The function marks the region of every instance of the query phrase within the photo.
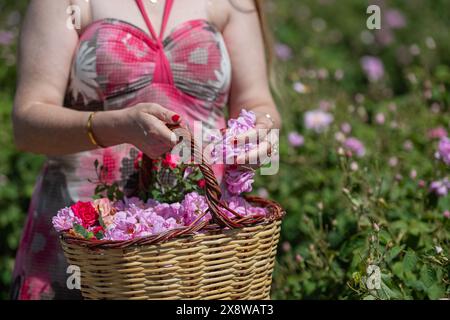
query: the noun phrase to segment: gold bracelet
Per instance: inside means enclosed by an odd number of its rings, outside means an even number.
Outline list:
[[[100,148],[106,148],[103,146],[97,141],[93,132],[92,124],[94,116],[95,116],[96,112],[91,112],[93,113],[90,113],[87,123],[87,133],[90,140],[93,145]]]

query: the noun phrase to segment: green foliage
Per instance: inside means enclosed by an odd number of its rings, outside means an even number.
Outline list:
[[[75,223],[73,228],[75,232],[76,233],[82,237],[86,239],[90,239],[94,237],[94,235],[93,233],[88,231],[87,229],[80,225]]]
[[[365,28],[366,2],[343,1],[277,1],[271,13],[277,40],[292,47],[293,59],[278,64],[279,90],[278,104],[282,113],[284,130],[282,136],[280,173],[276,176],[259,178],[258,185],[283,204],[288,213],[283,224],[281,245],[274,276],[273,298],[294,299],[437,299],[449,297],[449,233],[450,221],[442,214],[450,208],[450,196],[438,197],[429,191],[430,182],[447,177],[450,169],[434,158],[437,142],[428,137],[428,130],[438,127],[450,128],[449,105],[449,54],[448,15],[450,7],[443,0],[432,6],[426,1],[403,2],[399,1],[385,1],[381,11],[397,8],[406,18],[405,28],[392,31],[392,43],[384,46],[377,41],[377,35]],[[306,130],[303,121],[304,111],[325,107],[335,118],[327,133],[316,134]],[[366,155],[361,158],[347,156],[340,141],[343,122],[351,125],[349,136],[357,137],[366,146]],[[385,74],[382,81],[368,82],[360,64],[360,58],[365,55],[376,56],[383,61]],[[380,267],[381,282],[379,290],[367,288],[368,269],[370,265]],[[286,136],[292,130],[304,135],[305,144],[298,148],[288,145]],[[302,94],[293,90],[293,83],[299,80],[308,89]],[[420,54],[412,55],[414,44],[419,48]],[[385,121],[376,121],[380,113]],[[362,38],[374,39],[365,44]]]
[[[106,183],[102,177],[106,176],[108,172],[107,173],[107,168],[99,164],[97,158],[94,162],[97,177],[97,181],[88,181],[91,183],[95,183],[96,185],[94,199],[107,198],[112,201],[122,200],[124,197],[124,193],[120,188],[117,182],[110,184]]]
[[[172,203],[181,202],[187,193],[196,192],[204,196],[204,188],[198,185],[200,181],[204,182],[204,178],[199,168],[194,165],[179,164],[177,167],[173,168],[161,164],[161,161],[155,161],[154,164],[156,168],[152,172],[152,183],[150,187],[150,192],[140,198],[145,199],[151,198],[161,203]],[[184,177],[186,170],[192,170],[192,172]]]
[[[293,58],[276,66],[279,91],[278,104],[283,117],[283,129],[280,148],[281,160],[279,175],[259,177],[256,188],[265,188],[272,198],[282,203],[287,212],[282,229],[282,237],[274,276],[272,297],[276,299],[437,299],[450,297],[449,239],[450,221],[442,213],[450,208],[450,196],[438,197],[429,192],[430,182],[449,176],[449,168],[434,158],[437,142],[427,136],[428,130],[441,126],[450,131],[449,103],[450,67],[450,3],[444,0],[380,1],[382,12],[396,7],[406,18],[406,27],[389,31],[382,21],[382,30],[376,32],[365,29],[367,2],[354,0],[339,1],[335,0],[267,1],[271,23],[277,40],[290,46],[293,51]],[[7,298],[14,258],[35,181],[43,162],[43,157],[20,152],[13,145],[11,114],[16,77],[15,44],[0,46],[0,299]],[[327,132],[316,134],[306,129],[303,120],[304,112],[321,106],[328,109],[334,115],[334,122]],[[350,157],[339,150],[343,145],[338,141],[341,124],[347,122],[352,126],[351,135],[363,141],[367,152],[363,158]],[[0,4],[0,30],[11,31],[17,38],[18,26],[14,21],[15,9],[22,14],[27,1],[20,0]],[[360,58],[365,55],[376,56],[383,60],[385,75],[380,82],[368,82],[360,64]],[[286,134],[296,130],[304,136],[305,144],[299,148],[289,146]],[[368,266],[378,266],[380,273],[380,286],[374,289],[368,285],[373,274],[368,274]],[[298,80],[309,89],[303,94],[293,91],[292,84]],[[120,197],[113,185],[101,191],[112,197]],[[387,35],[392,37],[392,43],[384,45],[378,40]],[[382,124],[377,118],[381,113],[385,119]]]

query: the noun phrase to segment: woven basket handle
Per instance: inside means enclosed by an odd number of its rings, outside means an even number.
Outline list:
[[[200,164],[197,164],[204,176],[205,180],[205,188],[208,210],[198,215],[196,219],[190,225],[168,230],[164,232],[145,237],[121,241],[113,240],[96,240],[81,238],[80,236],[62,232],[61,236],[63,240],[69,243],[77,244],[91,248],[127,248],[134,245],[150,245],[157,244],[184,236],[192,235],[199,231],[215,231],[219,228],[228,228],[232,229],[241,228],[248,226],[253,226],[262,222],[279,220],[284,216],[285,212],[279,204],[273,201],[253,196],[244,196],[245,199],[251,203],[256,203],[260,206],[264,206],[268,210],[267,215],[254,215],[242,216],[227,206],[221,199],[221,190],[211,167],[203,158],[203,152],[197,146],[190,133],[187,129],[187,133],[184,137],[190,138],[191,150],[195,160],[201,159]],[[139,172],[139,182],[136,192],[143,190],[147,190],[151,182],[151,174],[152,160],[144,154],[143,159],[143,163]],[[212,216],[213,224],[202,218],[209,212]],[[180,128],[179,126],[167,126],[172,130]],[[227,211],[235,217],[230,218],[225,212]]]
[[[228,207],[222,200],[221,202],[222,193],[218,182],[210,165],[203,156],[203,151],[198,146],[190,131],[189,130],[178,125],[166,125],[173,131],[176,129],[182,129],[187,131],[185,137],[189,137],[191,146],[191,154],[193,155],[193,159],[200,160],[200,164],[196,164],[203,174],[205,181],[205,193],[209,209],[198,217],[191,225],[189,229],[191,231],[201,228],[206,224],[199,224],[200,219],[209,212],[212,216],[213,222],[222,227],[235,228],[240,228],[254,222],[255,218],[244,217]],[[142,165],[139,172],[139,190],[147,190],[151,182],[151,176],[152,160],[144,154],[142,161]],[[231,218],[222,210],[224,209],[233,214],[236,218]]]

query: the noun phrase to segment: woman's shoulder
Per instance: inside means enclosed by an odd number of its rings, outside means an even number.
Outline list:
[[[256,6],[255,2],[258,0],[211,0],[208,8],[209,12],[208,13],[212,22],[221,30],[223,31],[231,19],[236,16],[249,13],[256,12]]]

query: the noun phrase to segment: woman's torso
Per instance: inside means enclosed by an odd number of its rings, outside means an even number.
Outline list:
[[[135,0],[92,0],[88,2],[81,0],[77,0],[72,3],[80,8],[81,25],[79,44],[74,54],[73,63],[65,101],[65,107],[84,111],[105,110],[112,110],[131,107],[139,103],[157,103],[180,114],[193,127],[193,121],[201,120],[204,130],[219,129],[225,126],[224,113],[229,93],[231,74],[231,64],[220,28],[224,17],[211,21],[212,2],[203,0],[179,0],[175,1],[168,17],[164,35],[160,37],[163,48],[159,48],[156,37],[160,35],[166,1],[160,0],[155,4],[148,0],[141,1],[156,34],[152,34]],[[72,201],[87,199],[92,196],[98,176],[94,166],[95,159],[108,171],[100,176],[105,183],[119,182],[126,192],[134,189],[136,181],[136,169],[134,165],[138,152],[134,146],[125,144],[117,146],[69,155],[49,158],[47,162],[47,170],[60,172],[59,177],[65,177],[63,182]],[[218,169],[215,173],[221,178],[222,171]]]

